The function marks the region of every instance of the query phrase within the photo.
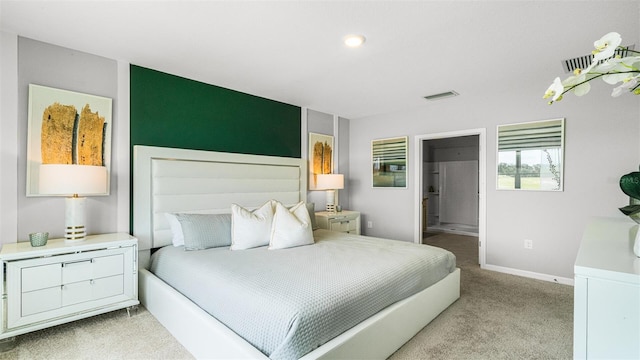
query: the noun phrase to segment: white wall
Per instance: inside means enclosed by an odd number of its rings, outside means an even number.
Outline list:
[[[445,132],[485,127],[487,136],[487,223],[486,264],[490,265],[573,279],[573,265],[584,227],[592,216],[622,216],[617,208],[628,204],[628,198],[619,190],[618,182],[621,175],[638,169],[640,118],[639,98],[631,95],[614,99],[609,96],[612,87],[603,83],[595,83],[588,95],[578,98],[570,94],[562,101],[550,106],[540,97],[546,88],[519,83],[520,88],[511,88],[512,84],[492,84],[492,88],[504,90],[498,93],[462,94],[458,97],[425,104],[421,109],[351,120],[350,138],[351,190],[351,207],[363,213],[363,223],[373,221],[373,229],[363,229],[367,235],[387,237],[412,242],[415,229],[414,169],[409,166],[408,189],[372,189],[371,182],[370,140],[379,138],[409,135],[409,164],[413,164],[415,146],[413,142],[416,135]],[[521,192],[496,190],[496,125],[548,119],[566,117],[565,188],[564,192]],[[523,246],[524,238],[533,240],[534,248],[526,251]],[[550,82],[556,74],[550,73]]]
[[[0,244],[17,240],[17,188],[18,128],[18,94],[17,90],[18,84],[18,43],[16,35],[0,31],[0,216]]]

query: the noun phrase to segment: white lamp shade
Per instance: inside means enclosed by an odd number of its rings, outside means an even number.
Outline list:
[[[318,174],[317,177],[316,190],[327,190],[344,189],[344,175],[340,174]]]
[[[40,194],[45,195],[98,195],[107,193],[107,167],[101,166],[58,164],[44,164],[40,166],[39,186]]]

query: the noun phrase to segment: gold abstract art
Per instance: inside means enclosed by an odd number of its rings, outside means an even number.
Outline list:
[[[92,112],[89,104],[84,105],[79,115],[75,106],[62,104],[55,102],[45,108],[42,118],[41,155],[43,164],[71,164],[104,166],[105,138],[105,118],[96,112]]]
[[[312,158],[313,166],[313,174],[328,174],[332,173],[332,146],[327,142],[316,141],[313,145],[313,154]]]

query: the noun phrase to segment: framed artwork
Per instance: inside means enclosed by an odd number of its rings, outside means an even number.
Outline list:
[[[375,188],[407,188],[407,149],[408,137],[401,137],[373,140],[372,143],[372,186]]]
[[[502,125],[497,126],[497,190],[503,190],[562,191],[563,191],[564,140],[565,118]]]
[[[309,190],[316,190],[316,174],[329,174],[333,173],[333,159],[334,137],[329,135],[313,133],[309,133]]]
[[[30,84],[29,89],[27,156],[27,177],[26,196],[39,196],[39,165],[44,164],[69,164],[106,166],[109,180],[110,171],[112,111],[112,99],[42,86]],[[109,195],[109,187],[107,182],[107,191],[104,195]]]

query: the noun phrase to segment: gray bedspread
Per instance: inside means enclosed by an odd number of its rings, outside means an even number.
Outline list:
[[[226,247],[195,251],[184,251],[182,247],[166,246],[152,256],[151,271],[272,359],[297,359],[393,303],[415,294],[437,282],[455,270],[455,256],[448,251],[430,246],[340,233],[316,229],[314,236],[316,244],[281,250],[269,250],[265,247],[233,252]]]

